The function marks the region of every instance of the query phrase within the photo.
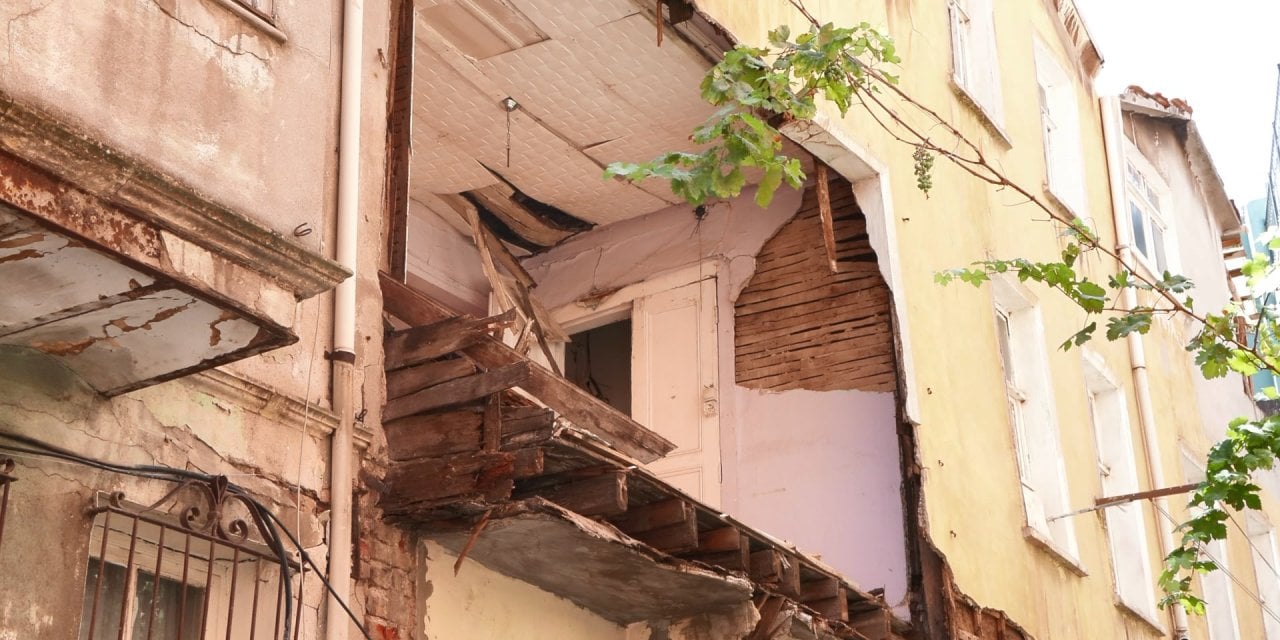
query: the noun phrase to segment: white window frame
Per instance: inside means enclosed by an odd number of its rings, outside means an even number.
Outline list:
[[[1241,640],[1238,619],[1238,612],[1235,601],[1234,586],[1228,574],[1230,568],[1228,548],[1222,540],[1214,540],[1202,546],[1204,555],[1218,566],[1218,570],[1198,575],[1201,595],[1206,603],[1206,611],[1205,616],[1209,640]],[[1194,456],[1184,447],[1182,451],[1182,464],[1185,483],[1198,483],[1205,481],[1205,471],[1197,461],[1205,458],[1201,456]],[[1192,507],[1192,517],[1204,512],[1204,506]]]
[[[998,50],[994,20],[994,0],[949,0],[948,7],[952,45],[952,79],[955,85],[982,113],[985,118],[998,128],[1003,126],[1004,111]]]
[[[1105,497],[1135,493],[1140,490],[1137,465],[1126,395],[1100,354],[1086,349],[1082,351],[1086,396],[1097,448],[1100,495]],[[1111,558],[1114,594],[1118,605],[1158,628],[1162,628],[1157,610],[1146,520],[1143,511],[1144,502],[1131,502],[1107,507],[1103,513]]]
[[[1263,514],[1255,512],[1245,514],[1247,535],[1251,545],[1251,558],[1253,563],[1259,598],[1263,609],[1264,640],[1280,640],[1280,600],[1280,577],[1277,573],[1280,569],[1280,553],[1277,549],[1274,529]]]
[[[1172,217],[1166,210],[1172,203],[1171,191],[1158,171],[1133,143],[1125,138],[1124,173],[1126,200],[1125,220],[1128,225],[1133,252],[1142,267],[1155,277],[1162,277],[1164,271],[1179,273],[1179,265],[1175,229],[1172,224]],[[1140,246],[1133,224],[1134,208],[1139,210],[1142,221],[1143,240]],[[1162,241],[1157,245],[1153,231],[1157,228],[1160,232]]]
[[[1056,409],[1041,316],[1034,294],[1012,279],[997,278],[992,281],[999,362],[1004,375],[1010,423],[1017,457],[1019,478],[1026,519],[1023,533],[1030,541],[1054,555],[1076,574],[1086,574],[1079,560],[1076,535],[1072,518],[1052,518],[1070,511],[1068,484],[1056,415]]]
[[[1084,170],[1084,161],[1079,106],[1074,82],[1048,46],[1037,36],[1033,44],[1037,86],[1038,84],[1046,190],[1050,196],[1074,215],[1081,218],[1088,218]]]

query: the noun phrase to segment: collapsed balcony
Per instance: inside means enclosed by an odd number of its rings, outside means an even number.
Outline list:
[[[880,595],[864,591],[822,562],[695,499],[640,465],[669,451],[672,444],[596,398],[502,344],[490,332],[509,319],[460,317],[403,285],[383,277],[385,312],[410,327],[387,334],[388,399],[384,419],[392,467],[383,482],[381,507],[387,520],[412,528],[463,557],[567,599],[610,620],[624,624],[661,616],[690,615],[751,598],[759,610],[758,638],[899,638],[908,631]]]

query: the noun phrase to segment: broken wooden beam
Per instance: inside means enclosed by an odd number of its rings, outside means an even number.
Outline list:
[[[513,457],[513,477],[518,480],[542,475],[545,469],[544,454],[544,449],[540,447],[530,447],[512,451]]]
[[[630,508],[625,513],[612,519],[612,523],[627,535],[666,553],[672,554],[694,551],[698,548],[699,539],[695,511],[690,503],[676,497]]]
[[[457,317],[392,333],[384,339],[384,359],[386,369],[392,370],[410,366],[450,354],[487,336],[488,332],[494,328],[510,326],[516,317],[512,310],[502,314],[482,319],[474,319],[467,317]]]
[[[651,462],[674,450],[674,444],[564,379],[539,366],[534,366],[529,381],[520,386],[541,402],[559,413],[572,424],[599,437],[618,451],[644,463]],[[412,325],[421,325],[439,321],[448,311],[431,299],[388,277],[381,277],[385,308],[389,313]],[[526,358],[492,337],[485,337],[462,351],[463,355],[487,370],[518,362],[528,362]]]
[[[675,524],[691,521],[695,519],[695,512],[691,504],[684,500],[677,498],[669,498],[648,504],[631,507],[627,512],[610,520],[613,524],[626,533],[641,532]]]
[[[411,416],[385,422],[384,426],[389,456],[394,462],[417,458],[432,458],[480,450],[482,414],[474,408],[465,408],[441,413]]]
[[[848,597],[846,589],[836,577],[823,577],[818,579],[804,582],[801,586],[800,602],[823,616],[833,620],[848,621]]]
[[[750,564],[749,573],[752,580],[758,583],[773,586],[776,590],[784,581],[784,562],[781,554],[774,549],[765,549],[759,551],[751,552],[749,560]]]
[[[628,533],[629,536],[665,553],[674,555],[697,550],[698,543],[697,524],[695,518],[686,521],[638,532]]]
[[[733,526],[724,527],[700,533],[697,552],[681,556],[689,559],[720,567],[728,570],[750,572],[750,540],[741,530]]]
[[[572,480],[559,484],[530,491],[521,491],[521,497],[535,495],[576,513],[589,516],[605,516],[621,514],[627,510],[627,475],[624,471],[614,470],[601,474]]]
[[[478,370],[473,363],[465,359],[458,358],[432,361],[386,372],[387,399],[400,397],[409,393],[453,379],[473,374]]]
[[[892,618],[888,609],[876,608],[855,614],[850,616],[849,623],[854,630],[869,640],[889,640],[895,637],[892,630]]]
[[[498,501],[508,499],[512,493],[515,455],[508,452],[476,452],[438,458],[422,459],[392,464],[385,480],[388,487],[380,506],[388,513],[399,512],[422,505],[433,505],[463,497]]]
[[[384,411],[384,419],[392,420],[419,413],[475,401],[492,394],[524,384],[530,377],[532,363],[525,361],[504,366],[462,378],[452,380],[388,401]]]
[[[651,462],[670,452],[675,445],[562,377],[555,375],[541,366],[534,365],[528,379],[519,386],[539,401],[558,412],[576,427],[586,430],[598,436],[617,450],[642,462]],[[528,360],[497,340],[488,339],[464,348],[461,353],[483,367],[490,368],[515,362]]]
[[[466,407],[442,412],[409,416],[384,423],[389,457],[394,461],[439,457],[462,453],[478,451],[482,448],[482,428],[483,414],[478,407]],[[555,422],[551,411],[539,407],[508,407],[503,409],[500,450],[516,450],[542,445],[553,436]],[[512,413],[516,414],[516,418],[509,418]]]

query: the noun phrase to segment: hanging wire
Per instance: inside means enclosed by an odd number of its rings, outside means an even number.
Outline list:
[[[1202,545],[1198,545],[1199,551],[1212,562],[1218,569],[1238,586],[1246,594],[1259,605],[1263,612],[1274,620],[1280,623],[1280,616],[1270,608],[1260,595],[1253,591],[1241,580],[1225,567],[1223,563],[1213,556]],[[1158,503],[1152,502],[1157,511],[1171,524],[1178,526],[1177,521],[1164,509]],[[1223,550],[1225,555],[1227,551],[1224,545]]]

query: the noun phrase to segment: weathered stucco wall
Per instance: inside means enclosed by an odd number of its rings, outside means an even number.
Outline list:
[[[559,597],[530,585],[495,572],[473,560],[465,560],[459,571],[454,573],[455,556],[436,543],[425,542],[420,554],[420,580],[425,585],[419,590],[426,595],[422,612],[426,640],[496,640],[516,637],[529,640],[630,640],[626,629]]]
[[[1164,455],[1165,475],[1170,485],[1184,481],[1184,451],[1202,466],[1212,445],[1224,438],[1228,422],[1237,417],[1256,417],[1257,409],[1244,390],[1242,379],[1235,374],[1209,381],[1199,374],[1184,346],[1198,328],[1186,321],[1161,318],[1144,340],[1148,355],[1148,367]],[[1159,174],[1170,191],[1160,205],[1172,230],[1174,266],[1195,283],[1194,295],[1197,309],[1216,312],[1232,300],[1220,244],[1224,228],[1200,178],[1191,168],[1186,135],[1174,121],[1156,119],[1129,113],[1124,116],[1124,135]],[[1262,618],[1264,613],[1253,596],[1259,583],[1279,579],[1272,574],[1257,575],[1247,537],[1232,526],[1226,546],[1228,568],[1244,585],[1232,583],[1236,615],[1242,638],[1263,637]],[[1264,509],[1271,523],[1280,522],[1280,474],[1260,472],[1255,479],[1264,489]],[[1204,635],[1205,618],[1191,617],[1192,628]],[[1174,518],[1182,520],[1188,513],[1175,498]]]
[[[910,149],[890,138],[870,117],[856,108],[845,118],[826,105],[822,115],[868,164],[878,169],[886,186],[884,206],[902,273],[892,281],[899,312],[909,320],[904,347],[913,366],[908,371],[906,404],[917,427],[918,459],[924,483],[924,531],[948,561],[959,589],[985,606],[1001,609],[1036,638],[1157,637],[1158,631],[1115,606],[1103,520],[1094,514],[1074,518],[1082,577],[1024,537],[1025,516],[998,352],[991,291],[956,285],[944,288],[934,283],[934,273],[988,257],[1050,258],[1062,250],[1056,229],[1042,221],[1046,215],[1009,191],[998,191],[940,160],[933,173],[933,189],[927,198],[916,189]],[[984,125],[984,117],[953,88],[948,6],[946,2],[856,2],[817,1],[805,3],[818,19],[851,26],[866,21],[894,35],[902,59],[900,88],[954,124],[1015,181],[1040,196],[1046,175],[1038,110],[1021,108],[1036,101],[1035,38],[1043,40],[1075,82],[1081,124],[1086,209],[1078,214],[1089,219],[1108,244],[1115,244],[1097,100],[1074,61],[1077,57],[1048,2],[996,2],[995,23],[1005,115],[1001,128],[1011,145]],[[1090,504],[1100,489],[1080,355],[1055,348],[1082,325],[1083,314],[1049,292],[1036,291],[1042,310],[1048,357],[1072,505]],[[767,31],[787,22],[795,34],[808,26],[785,2],[745,3],[734,0],[707,0],[697,3],[741,42],[764,43]],[[1095,345],[1128,392],[1129,363],[1123,343]],[[1094,277],[1115,270],[1111,262],[1091,256],[1082,268]],[[933,125],[911,114],[912,122],[929,130]],[[1148,513],[1148,529],[1154,532],[1154,514]],[[1131,399],[1128,415],[1138,415]]]
[[[323,567],[325,553],[320,515],[327,500],[326,430],[317,418],[304,434],[300,422],[281,415],[263,417],[249,396],[238,396],[214,384],[173,382],[105,401],[54,360],[34,351],[0,348],[0,430],[37,438],[83,455],[115,463],[138,465],[154,464],[228,476],[251,491],[291,527],[300,522],[299,538]],[[91,523],[85,512],[96,492],[124,491],[131,503],[151,504],[174,487],[173,483],[135,478],[50,460],[16,457],[18,482],[12,485],[0,561],[0,638],[66,639],[78,635]],[[305,623],[313,631],[318,623],[319,590],[308,589]],[[277,402],[276,411],[289,410]]]
[[[18,97],[63,114],[72,121],[101,133],[103,141],[150,162],[284,234],[305,222],[318,232],[301,241],[315,249],[326,236],[326,213],[332,209],[337,73],[341,36],[340,1],[304,4],[277,1],[278,29],[286,42],[228,8],[235,0],[141,0],[130,2],[86,3],[70,0],[20,0],[0,8],[7,27],[0,35],[0,87]]]

